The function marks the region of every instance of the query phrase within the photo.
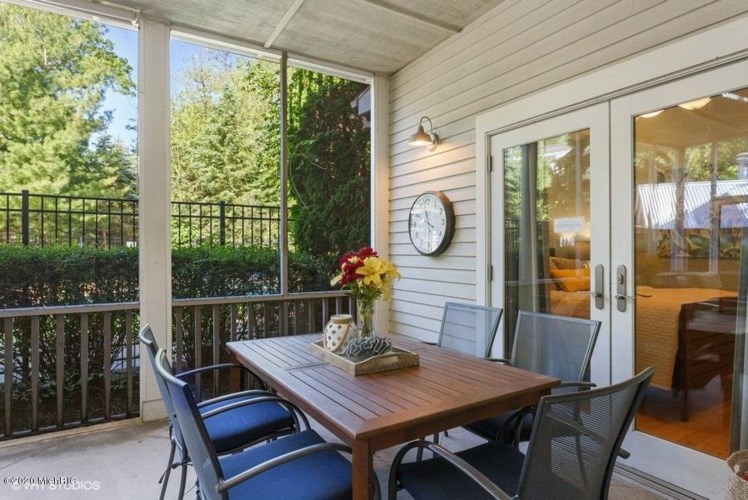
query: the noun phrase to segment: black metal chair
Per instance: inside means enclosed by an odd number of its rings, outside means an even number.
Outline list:
[[[504,309],[465,303],[445,302],[438,341],[430,344],[466,354],[482,357],[488,357],[490,353]],[[439,434],[433,436],[434,441],[438,442]],[[444,435],[448,435],[447,430]]]
[[[438,342],[437,346],[463,353],[483,357],[489,356],[503,311],[502,309],[472,304],[450,302],[446,302],[444,309]]]
[[[519,368],[554,377],[562,380],[562,384],[553,390],[554,394],[590,388],[596,385],[584,380],[588,373],[591,357],[601,325],[599,321],[567,317],[524,311],[519,311],[515,333],[512,355],[510,360],[494,359]],[[517,445],[520,441],[525,441],[529,438],[533,423],[533,407],[528,407],[469,424],[465,428],[484,438]]]
[[[492,441],[458,453],[452,453],[440,445],[422,440],[409,443],[397,453],[390,470],[389,481],[389,498],[395,498],[398,483],[416,499],[492,498],[497,499],[551,498],[560,500],[597,499],[607,498],[611,477],[621,444],[643,397],[653,373],[652,369],[648,368],[630,380],[607,387],[572,393],[541,397],[526,456],[511,445]],[[407,452],[414,448],[431,450],[437,458],[409,463],[401,463]]]
[[[249,390],[222,396],[204,401],[197,405],[198,410],[205,422],[205,429],[214,449],[217,454],[231,453],[262,441],[300,431],[300,419],[309,428],[306,416],[293,404],[268,391],[262,390]],[[164,498],[172,468],[181,467],[181,474],[178,498],[182,498],[184,493],[187,469],[190,459],[179,424],[175,417],[175,408],[163,379],[156,374],[157,383],[169,417],[171,448],[166,470],[162,477],[162,487],[160,499]],[[237,368],[245,370],[249,375],[255,376],[240,365],[228,363],[203,367],[175,374],[165,359],[162,367],[176,378],[181,380],[202,373],[225,369]],[[150,326],[146,325],[140,331],[139,338],[144,345],[155,371],[157,353],[159,349]],[[173,460],[178,449],[179,455],[177,461]]]
[[[338,452],[352,452],[346,445],[325,442],[314,430],[309,429],[277,439],[266,444],[250,448],[222,457],[217,456],[205,425],[205,416],[201,414],[188,385],[172,374],[163,349],[157,352],[155,368],[170,395],[175,416],[193,461],[199,484],[198,498],[205,500],[238,498],[319,499],[350,499],[352,495],[352,464]],[[379,494],[378,485],[375,494]]]

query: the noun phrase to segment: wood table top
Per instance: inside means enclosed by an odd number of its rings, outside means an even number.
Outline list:
[[[402,336],[392,336],[393,345],[420,354],[420,366],[392,370],[366,375],[354,376],[327,362],[311,351],[310,344],[321,339],[321,334],[314,334],[227,343],[237,360],[251,369],[280,393],[292,401],[349,445],[364,440],[373,452],[410,439],[458,426],[506,411],[537,403],[539,397],[559,383],[557,379],[429,345]]]

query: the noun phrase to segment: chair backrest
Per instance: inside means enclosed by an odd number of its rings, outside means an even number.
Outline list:
[[[174,376],[163,349],[159,349],[155,358],[156,377],[161,379],[169,394],[173,405],[175,417],[178,422],[185,443],[190,453],[190,457],[199,481],[201,498],[207,500],[227,498],[226,496],[218,493],[216,487],[223,479],[223,473],[199,412],[196,402],[188,385]]]
[[[541,398],[521,474],[517,493],[519,498],[543,498],[566,499],[592,498],[601,499],[607,498],[611,477],[617,456],[626,433],[641,402],[654,370],[649,367],[633,378],[612,386],[573,393],[548,396]]]
[[[498,328],[503,309],[470,304],[447,302],[445,304],[438,344],[441,347],[480,357],[488,357]]]
[[[599,321],[567,317],[524,311],[519,311],[517,322],[511,359],[512,366],[561,379],[563,381],[582,381],[589,367],[591,357],[601,324]]]
[[[157,384],[162,397],[163,402],[166,409],[171,427],[172,437],[176,446],[180,452],[180,458],[183,460],[187,459],[187,453],[183,438],[178,421],[176,419],[173,403],[169,392],[165,382],[156,371],[157,355],[159,348],[152,331],[149,325],[145,325],[139,333],[139,338],[142,344],[145,345],[151,364],[153,368]],[[173,370],[167,359],[165,366],[171,375],[173,375]]]

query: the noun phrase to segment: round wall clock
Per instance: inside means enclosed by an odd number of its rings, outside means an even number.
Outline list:
[[[455,218],[452,203],[442,192],[434,191],[427,191],[417,197],[410,210],[409,217],[409,234],[411,242],[417,251],[423,255],[434,256],[444,252],[449,245],[453,236],[455,224]]]

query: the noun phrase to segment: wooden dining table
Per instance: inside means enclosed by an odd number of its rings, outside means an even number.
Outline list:
[[[321,339],[321,333],[245,341],[229,342],[228,346],[235,361],[249,368],[281,395],[293,402],[315,420],[352,448],[353,490],[355,500],[369,498],[371,483],[377,479],[373,474],[373,455],[376,451],[521,407],[537,404],[539,398],[561,382],[557,379],[426,344],[401,336],[390,336],[394,346],[419,353],[420,366],[396,369],[367,375],[355,376],[327,362],[312,351],[310,344]]]

